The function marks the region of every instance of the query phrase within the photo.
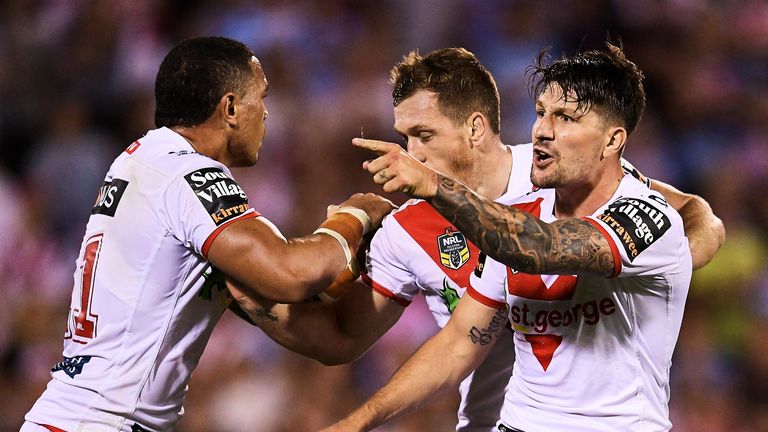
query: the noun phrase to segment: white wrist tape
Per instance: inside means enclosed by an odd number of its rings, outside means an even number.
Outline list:
[[[361,223],[363,227],[363,235],[369,232],[370,228],[370,218],[364,210],[355,207],[345,206],[346,207],[341,207],[336,211],[350,214],[357,218]]]
[[[330,236],[334,238],[338,241],[341,246],[348,264],[352,261],[352,255],[347,241],[341,234],[334,230],[320,227],[313,234],[325,234]]]

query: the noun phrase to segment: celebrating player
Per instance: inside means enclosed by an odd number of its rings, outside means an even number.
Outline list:
[[[560,59],[549,65],[536,62],[532,83],[537,119],[532,128],[534,154],[531,178],[538,189],[505,205],[485,199],[460,183],[433,170],[392,144],[355,139],[356,144],[382,155],[365,166],[386,191],[400,190],[425,199],[490,257],[481,260],[471,278],[467,296],[460,303],[448,324],[424,345],[402,366],[389,382],[358,409],[327,431],[367,431],[461,380],[488,356],[496,341],[506,337],[505,324],[510,321],[515,331],[516,361],[497,428],[501,431],[596,431],[668,430],[669,368],[681,322],[692,269],[690,253],[681,218],[664,197],[622,170],[620,159],[628,138],[641,116],[645,102],[641,71],[610,43],[606,51],[591,51]]]
[[[386,217],[373,238],[363,279],[372,289],[353,287],[335,303],[273,305],[239,296],[252,318],[274,339],[290,349],[329,364],[347,363],[362,354],[398,320],[406,306],[421,292],[439,327],[445,326],[468,285],[469,277],[478,260],[479,251],[459,230],[424,201],[415,199]],[[499,97],[493,77],[472,53],[460,48],[447,48],[422,56],[414,51],[392,69],[395,128],[406,140],[409,154],[428,166],[455,178],[485,197],[506,203],[531,190],[530,173],[533,154],[532,144],[506,146],[500,140]],[[457,427],[459,431],[493,431],[500,415],[504,389],[512,372],[514,347],[511,331],[500,336],[492,352],[460,386],[461,399]],[[701,198],[681,193],[666,185],[654,182],[691,222],[689,235],[699,240],[690,242],[701,266],[709,260],[720,245],[721,236],[709,234],[723,229],[722,225]]]
[[[372,194],[353,196],[322,224],[315,234],[287,241],[274,226],[249,206],[247,196],[230,174],[229,167],[255,165],[265,132],[267,81],[259,61],[245,45],[225,38],[207,37],[182,41],[165,57],[157,75],[155,120],[158,127],[126,148],[110,167],[91,213],[79,255],[64,345],[64,359],[52,368],[52,381],[27,415],[21,431],[171,431],[183,413],[182,402],[190,375],[196,366],[216,322],[231,302],[223,274],[239,282],[245,291],[284,302],[299,301],[323,291],[350,262],[351,256],[369,225],[375,227],[393,207],[389,201]]]

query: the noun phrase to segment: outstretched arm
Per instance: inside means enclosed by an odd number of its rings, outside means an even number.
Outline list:
[[[694,270],[701,268],[711,260],[725,241],[725,228],[721,219],[716,216],[707,201],[699,196],[685,193],[672,186],[657,180],[651,180],[651,188],[661,193],[666,199],[668,203],[678,211],[683,220],[685,233],[689,240],[689,245],[691,252]]]
[[[353,144],[381,155],[375,160],[367,162],[363,167],[374,174],[374,181],[383,186],[385,192],[399,191],[428,200],[436,210],[459,229],[467,238],[489,256],[502,263],[519,271],[534,274],[591,274],[610,276],[614,270],[614,259],[608,241],[597,228],[585,220],[575,218],[546,223],[526,212],[496,203],[478,195],[460,183],[430,169],[407,153],[396,144],[372,140],[353,139]]]
[[[478,195],[460,183],[438,173],[438,187],[434,196],[428,199],[435,209],[450,221],[472,242],[489,256],[502,263],[519,271],[534,274],[576,274],[587,273],[610,276],[614,270],[614,259],[607,240],[597,228],[584,220],[575,218],[546,223],[526,212],[490,201]]]
[[[354,215],[359,208],[370,220],[371,227],[378,226],[384,216],[394,208],[392,203],[373,194],[356,194],[341,205],[346,209],[331,215],[314,234],[298,238],[286,239],[274,225],[262,217],[238,220],[228,225],[222,225],[223,229],[212,241],[208,249],[207,258],[212,265],[237,282],[250,294],[263,297],[273,301],[289,303],[300,302],[319,293],[329,286],[334,279],[348,265],[365,231],[365,224]]]
[[[430,397],[441,391],[455,386],[482,362],[496,341],[506,322],[507,317],[505,309],[496,309],[488,307],[466,295],[459,304],[445,328],[427,341],[393,376],[386,385],[379,390],[363,405],[337,424],[323,430],[325,432],[338,432],[367,431],[383,423],[416,407]],[[434,367],[439,362],[440,368]]]
[[[318,361],[328,366],[347,363],[355,360],[364,353],[389,329],[395,324],[404,311],[404,307],[397,303],[389,300],[361,283],[353,282],[345,294],[334,303],[316,302],[289,304],[280,304],[245,294],[235,282],[228,280],[227,285],[234,298],[238,308],[245,316],[235,311],[239,315],[262,329],[271,339],[290,350]]]

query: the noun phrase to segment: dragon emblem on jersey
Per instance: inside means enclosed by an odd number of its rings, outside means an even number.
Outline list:
[[[458,291],[449,285],[447,278],[444,278],[443,283],[443,289],[438,291],[441,297],[449,312],[452,314],[456,307],[460,299]]]
[[[198,295],[197,296],[209,301],[213,300],[214,293],[219,293],[223,291],[226,291],[224,299],[225,299],[227,303],[231,300],[231,296],[227,290],[224,278],[224,273],[213,267],[210,267],[203,275],[205,281]]]
[[[456,270],[468,262],[470,257],[470,252],[467,241],[462,233],[454,231],[449,226],[443,234],[437,237],[438,247],[441,264],[450,269]]]

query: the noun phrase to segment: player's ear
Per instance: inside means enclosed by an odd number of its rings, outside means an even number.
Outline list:
[[[487,125],[487,120],[484,115],[478,112],[475,112],[470,115],[468,119],[469,133],[470,141],[473,146],[477,145],[482,139],[486,133]]]
[[[621,156],[628,137],[627,131],[622,127],[612,127],[608,129],[608,141],[604,147],[602,156],[607,157],[615,155]]]
[[[220,114],[225,121],[231,126],[235,126],[237,124],[236,113],[237,113],[236,100],[234,93],[227,93],[221,97],[218,107]]]

